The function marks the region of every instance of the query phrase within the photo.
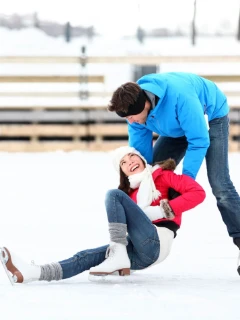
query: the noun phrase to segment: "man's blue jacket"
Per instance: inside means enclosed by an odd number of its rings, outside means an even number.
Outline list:
[[[213,82],[194,74],[188,73],[177,72],[173,73],[150,74],[142,77],[137,82],[142,89],[152,93],[160,98],[157,104],[150,112],[145,124],[132,123],[128,123],[129,145],[135,147],[146,159],[148,163],[152,163],[153,150],[152,137],[152,131],[162,136],[176,138],[186,136],[188,142],[188,146],[183,163],[183,173],[195,179],[210,144],[208,129],[204,115],[207,114],[209,123],[213,119],[222,117],[228,114],[229,108],[226,97]]]

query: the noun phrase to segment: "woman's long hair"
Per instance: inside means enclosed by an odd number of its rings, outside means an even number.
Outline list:
[[[126,176],[120,166],[120,183],[118,187],[118,188],[127,194],[129,194],[132,190],[130,187],[130,183],[128,179],[128,176]],[[168,158],[170,159],[168,159],[164,161],[154,163],[154,165],[158,165],[157,164],[163,169],[161,170],[169,170],[174,171],[176,168],[176,163],[174,159]],[[144,164],[146,163],[142,160]]]

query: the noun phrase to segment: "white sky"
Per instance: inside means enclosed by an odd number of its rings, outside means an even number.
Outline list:
[[[119,1],[107,0],[75,0],[61,1],[53,0],[49,1],[43,0],[22,0],[20,1],[12,0],[2,1],[0,8],[0,13],[10,14],[13,13],[30,13],[35,11],[39,13],[39,17],[65,22],[69,20],[74,24],[79,25],[93,25],[98,29],[105,32],[117,32],[121,30],[125,33],[131,32],[136,29],[140,23],[143,28],[165,27],[163,26],[173,27],[187,25],[191,22],[193,11],[193,4],[194,0],[147,0],[123,0]],[[199,24],[210,28],[214,25],[218,25],[220,21],[225,24],[227,29],[229,24],[237,25],[238,14],[240,5],[239,0],[198,0],[198,20]]]

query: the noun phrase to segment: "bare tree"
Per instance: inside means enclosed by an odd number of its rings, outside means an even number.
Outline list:
[[[68,21],[65,26],[65,33],[64,31],[65,35],[65,38],[66,42],[70,42],[71,40],[71,25],[69,21]]]
[[[191,35],[192,43],[193,47],[196,43],[196,14],[197,4],[197,0],[194,0],[194,9],[193,13],[192,28],[192,37]]]
[[[139,26],[137,29],[136,36],[139,42],[142,43],[143,43],[145,35],[145,33],[143,29]]]
[[[38,14],[39,13],[35,12],[33,14],[33,24],[35,28],[40,28],[40,23],[39,19]]]
[[[239,14],[238,23],[237,36],[237,40],[240,41],[240,8],[239,10]]]

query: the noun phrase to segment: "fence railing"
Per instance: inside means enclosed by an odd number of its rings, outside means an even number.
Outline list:
[[[87,95],[90,100],[80,100],[79,92],[66,90],[32,91],[18,89],[12,90],[0,90],[0,151],[50,151],[59,149],[68,151],[75,150],[108,150],[127,143],[127,126],[124,120],[107,111],[107,106],[103,103],[90,102],[92,98],[110,98],[112,92],[90,90]],[[138,65],[151,65],[165,63],[214,63],[228,62],[234,65],[240,62],[240,56],[155,56],[147,57],[143,56],[113,57],[84,57],[84,64],[119,63]],[[105,85],[106,74],[98,75],[86,74],[77,76],[66,74],[51,75],[37,74],[32,75],[16,74],[0,74],[0,83],[5,85],[35,83],[45,84],[54,83],[58,84],[69,83],[83,84],[82,82]],[[229,151],[240,151],[240,91],[238,87],[232,90],[228,88],[225,92],[228,97],[239,98],[239,102],[231,103],[229,146]],[[0,55],[0,64],[67,64],[82,64],[82,57],[34,57],[22,56],[16,57],[12,56],[6,57]],[[12,105],[1,103],[1,99],[5,101],[8,97],[13,98],[79,98],[79,104],[72,105],[67,103],[55,104],[44,103],[39,101],[37,105],[26,103]],[[240,74],[218,74],[210,73],[201,75],[217,83],[226,83],[233,84],[240,83]],[[153,140],[157,137],[154,133]]]
[[[128,56],[84,56],[84,60],[86,63],[101,64],[109,63],[111,64],[120,63],[136,65],[152,65],[164,63],[240,63],[240,55],[200,55],[168,55],[152,56],[130,55]],[[34,63],[41,64],[69,64],[76,63],[78,64],[82,62],[82,58],[75,56],[0,56],[0,63],[19,63],[30,64]]]

